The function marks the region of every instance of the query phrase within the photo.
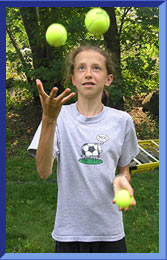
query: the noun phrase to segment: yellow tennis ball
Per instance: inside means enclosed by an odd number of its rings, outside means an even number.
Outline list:
[[[51,24],[48,28],[46,32],[46,40],[48,43],[50,45],[54,47],[58,47],[64,45],[67,39],[67,32],[64,26],[60,24],[56,23],[52,23],[54,24]]]
[[[121,190],[120,191],[116,193],[115,198],[116,205],[120,208],[125,208],[129,207],[131,203],[134,199],[134,197],[129,194],[128,190],[123,189]]]
[[[105,10],[101,8],[94,8],[87,12],[87,13],[85,17],[85,25],[88,31],[95,34],[103,34],[108,31],[110,24],[110,20],[109,16]]]

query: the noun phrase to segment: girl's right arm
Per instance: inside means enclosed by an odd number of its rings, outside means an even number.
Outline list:
[[[36,80],[36,82],[40,99],[42,107],[42,125],[40,137],[36,155],[37,172],[38,172],[41,178],[45,179],[49,177],[52,173],[52,169],[54,160],[53,156],[54,142],[54,138],[57,119],[59,114],[61,110],[62,105],[66,103],[69,100],[76,94],[73,92],[69,95],[70,89],[66,89],[63,93],[56,97],[57,92],[58,88],[55,87],[51,90],[50,95],[47,95],[40,80]]]

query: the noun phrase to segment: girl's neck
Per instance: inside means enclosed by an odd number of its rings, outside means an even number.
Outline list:
[[[77,108],[80,114],[85,115],[83,116],[87,116],[89,117],[94,116],[100,113],[103,109],[103,105],[101,101],[102,100],[97,100],[97,99],[93,101],[94,100],[90,100],[84,99],[86,100],[81,99],[83,100],[78,99],[77,104]]]

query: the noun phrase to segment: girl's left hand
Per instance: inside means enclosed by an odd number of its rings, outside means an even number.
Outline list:
[[[131,185],[125,176],[119,176],[115,178],[113,182],[114,196],[115,194],[116,195],[117,192],[123,189],[125,189],[129,191],[130,196],[133,196],[134,192],[134,191]],[[131,203],[130,206],[135,206],[136,204],[136,202],[135,197],[134,199]],[[131,208],[129,207],[127,208],[123,209],[126,211],[127,211]],[[115,195],[114,197],[113,202],[114,204],[115,202]],[[122,210],[122,208],[119,208],[119,210]]]

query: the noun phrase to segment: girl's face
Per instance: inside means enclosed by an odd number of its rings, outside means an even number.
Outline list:
[[[108,75],[105,63],[105,57],[103,56],[98,52],[91,50],[85,50],[76,55],[74,62],[74,73],[75,74],[71,75],[73,85],[76,86],[79,95],[86,97],[90,96],[95,97],[100,97],[100,99],[103,92],[104,86],[109,86],[111,83],[113,79],[113,75],[111,74]]]

